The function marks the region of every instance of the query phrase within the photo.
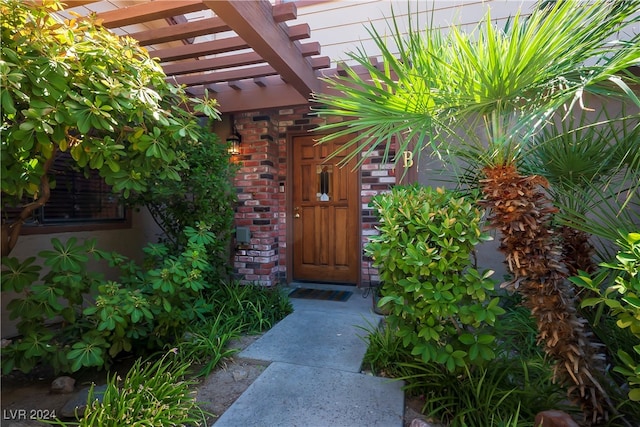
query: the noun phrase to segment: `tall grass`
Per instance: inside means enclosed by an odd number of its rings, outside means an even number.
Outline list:
[[[253,284],[245,285],[235,282],[228,284],[224,284],[212,291],[209,300],[213,308],[211,315],[189,326],[182,340],[177,345],[179,358],[203,366],[196,375],[207,376],[224,359],[230,357],[239,350],[228,347],[230,341],[244,334],[256,334],[269,329],[292,311],[292,306],[286,294],[278,288],[268,288]]]
[[[193,388],[195,381],[187,379],[190,363],[176,359],[174,352],[170,352],[152,362],[138,359],[122,380],[116,373],[108,377],[106,389],[99,400],[92,387],[90,391],[86,408],[78,422],[49,421],[50,424],[65,426],[94,427],[111,427],[134,426],[139,427],[180,426],[189,425],[193,426],[206,425],[206,412],[201,409],[197,402]]]

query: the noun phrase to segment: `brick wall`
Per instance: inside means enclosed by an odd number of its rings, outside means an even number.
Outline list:
[[[384,149],[372,151],[363,165],[361,169],[361,210],[362,242],[363,246],[367,243],[369,236],[375,235],[379,234],[376,228],[377,220],[374,209],[369,206],[372,197],[388,190],[396,183],[395,170],[395,164],[383,162],[383,157]],[[361,266],[361,280],[363,286],[373,286],[379,284],[379,278],[377,269],[373,267],[371,258],[366,256],[363,251]],[[391,160],[395,157],[395,152],[388,153]]]
[[[233,159],[240,164],[240,170],[236,176],[235,183],[238,195],[238,203],[235,216],[236,227],[249,227],[251,234],[250,244],[237,245],[234,263],[234,272],[236,277],[247,282],[256,282],[268,286],[277,283],[276,278],[278,267],[278,211],[280,203],[278,191],[278,151],[275,142],[277,138],[277,125],[270,115],[258,112],[235,116],[235,125],[242,138],[241,153]]]
[[[257,282],[269,286],[287,281],[287,222],[285,192],[281,191],[287,184],[287,151],[288,135],[292,133],[302,133],[313,130],[326,121],[313,114],[308,106],[285,109],[245,113],[235,116],[235,125],[242,137],[241,154],[234,158],[241,166],[234,182],[238,193],[238,204],[235,215],[237,227],[249,227],[251,234],[251,243],[244,245],[235,245],[234,272],[237,278],[246,282]],[[382,151],[375,151],[366,159],[360,171],[362,216],[361,225],[362,244],[366,243],[368,236],[376,233],[374,215],[368,206],[371,196],[387,190],[395,183],[394,165],[382,162]],[[361,263],[361,285],[366,287],[378,281],[377,272],[363,253]],[[330,120],[340,121],[339,117]]]

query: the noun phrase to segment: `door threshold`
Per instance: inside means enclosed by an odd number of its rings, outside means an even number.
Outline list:
[[[357,288],[355,284],[328,283],[316,282],[311,282],[293,281],[286,286],[293,289],[298,288],[318,289],[325,290],[340,290],[355,289]]]

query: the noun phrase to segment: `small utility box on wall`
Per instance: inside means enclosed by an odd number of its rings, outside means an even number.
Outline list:
[[[250,229],[247,227],[237,227],[236,230],[236,243],[239,244],[246,244],[250,243],[251,236]]]

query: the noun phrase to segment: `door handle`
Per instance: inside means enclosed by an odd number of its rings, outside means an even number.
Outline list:
[[[294,211],[295,211],[294,217],[296,218],[300,218],[301,216],[299,210],[300,212],[300,207],[295,207]]]

